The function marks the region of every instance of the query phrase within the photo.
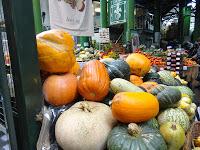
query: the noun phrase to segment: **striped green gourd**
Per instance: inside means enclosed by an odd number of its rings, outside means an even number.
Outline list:
[[[182,94],[188,94],[186,95],[190,96],[191,99],[195,98],[194,97],[194,93],[193,92],[189,87],[185,86],[170,86],[170,87],[178,89],[181,93]]]
[[[167,122],[173,122],[177,123],[181,125],[185,131],[185,133],[188,129],[190,124],[189,118],[185,111],[179,108],[171,108],[167,109],[161,113],[158,117],[159,126],[160,125],[161,125]]]
[[[144,90],[143,90],[137,86],[130,82],[124,79],[118,78],[116,78],[112,80],[110,84],[111,91],[115,94],[122,92],[144,92]]]
[[[150,93],[154,95],[155,96],[160,92],[161,92],[168,86],[165,86],[160,84],[158,85],[154,88],[152,89]]]
[[[166,85],[171,86],[178,86],[182,85],[180,81],[176,79],[172,76],[170,71],[162,70],[164,71],[159,71],[158,73],[160,76],[161,82]]]

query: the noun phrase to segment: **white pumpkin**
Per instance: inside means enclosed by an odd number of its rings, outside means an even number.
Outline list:
[[[58,119],[56,123],[55,130],[56,139],[59,145],[65,150],[102,150],[106,147],[106,143],[109,132],[111,131],[113,127],[117,122],[113,117],[112,114],[110,107],[104,104],[95,102],[83,101],[75,104],[70,108],[63,113]]]

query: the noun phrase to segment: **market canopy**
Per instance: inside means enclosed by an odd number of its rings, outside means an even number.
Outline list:
[[[164,16],[166,14],[181,1],[185,1],[183,0],[176,1],[172,0],[159,0],[160,4],[160,10],[161,16]],[[138,3],[139,4],[143,5],[146,9],[147,7],[149,11],[153,13],[154,7],[154,0],[136,0]],[[187,4],[188,3],[192,1],[193,0],[185,0]]]
[[[166,14],[181,1],[185,1],[183,0],[176,1],[174,0],[159,0],[160,4],[160,10],[161,16],[164,16]],[[154,0],[136,0],[136,3],[141,5],[148,9],[152,14],[154,10]],[[184,0],[188,3],[192,1],[193,0]],[[101,1],[99,0],[92,0],[95,1]]]

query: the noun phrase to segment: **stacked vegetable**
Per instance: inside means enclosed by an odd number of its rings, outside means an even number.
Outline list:
[[[86,48],[84,49],[77,49],[75,50],[76,58],[77,61],[86,61],[99,58],[99,54],[100,55],[98,51],[92,48]]]
[[[190,58],[184,58],[183,62],[185,66],[191,67],[197,65],[197,63],[193,60]]]
[[[135,53],[128,56],[126,61],[120,60],[105,59],[100,61],[96,60],[92,60],[86,63],[78,75],[76,71],[73,75],[69,70],[62,71],[63,75],[52,75],[47,78],[43,85],[43,93],[46,101],[53,106],[58,106],[67,105],[73,102],[75,103],[58,118],[55,128],[55,134],[58,144],[65,150],[103,150],[106,148],[109,150],[159,150],[178,150],[183,146],[185,139],[185,135],[190,125],[190,121],[194,116],[195,105],[192,101],[194,94],[188,87],[182,85],[180,81],[173,76],[171,72],[165,71],[161,71],[157,73],[150,72],[151,66],[150,60],[144,55]],[[46,39],[40,42],[45,42],[54,49],[59,48],[59,52],[63,47],[56,45],[63,42],[55,40],[51,43],[46,41],[53,39]],[[79,94],[83,101],[77,102],[75,100]],[[67,66],[72,66],[72,62],[68,62]],[[60,66],[56,64],[55,68],[59,70]],[[72,54],[66,57],[74,57]],[[44,65],[42,69],[46,69]],[[50,50],[43,47],[43,49]],[[54,34],[57,35],[56,31]]]
[[[148,53],[149,52],[144,52],[139,49],[137,49],[136,52],[137,53],[145,55],[150,61],[151,63],[151,65],[155,65],[161,68],[165,68],[166,66],[166,62],[164,58],[165,57],[160,57],[163,55],[159,56],[160,55],[156,56],[155,57],[154,52]]]

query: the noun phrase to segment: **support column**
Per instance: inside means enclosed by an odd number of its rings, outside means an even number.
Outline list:
[[[17,141],[18,147],[12,148],[12,150],[35,150],[40,129],[40,123],[36,122],[35,117],[41,110],[43,106],[43,101],[39,68],[38,56],[36,51],[37,47],[36,46],[34,25],[33,12],[33,5],[32,1],[26,0],[18,0],[20,1],[12,0],[6,0],[1,2],[3,2],[3,6],[5,18],[7,36],[10,56],[11,58],[11,64],[14,82],[17,109],[19,113],[14,115]]]
[[[188,8],[188,6],[184,8],[184,13],[183,11],[184,16],[183,27],[183,35],[184,41],[190,41],[191,40],[190,35],[190,26],[191,12],[191,7],[189,6]]]
[[[161,20],[160,9],[160,4],[159,0],[154,0],[154,42],[159,45],[160,45],[160,41],[161,37],[160,32],[160,27],[161,23],[160,25]]]
[[[81,36],[79,39],[79,43],[81,44],[81,47],[85,47],[83,48],[89,47],[89,37],[85,36]]]
[[[107,7],[108,7],[107,20],[107,25],[109,28],[110,24],[110,17],[111,13],[110,8],[111,10],[110,6],[111,8],[111,1],[109,0],[108,1],[107,5],[108,3]]]
[[[108,23],[107,22],[107,0],[100,0],[100,11],[101,9],[100,16],[100,22],[101,28],[107,28]]]
[[[184,40],[183,28],[184,20],[184,8],[186,5],[186,0],[179,0],[179,16],[178,25],[179,29],[178,27],[179,31],[178,30],[179,34],[179,41],[181,44]]]
[[[194,35],[194,40],[198,40],[200,37],[200,0],[196,0],[196,7],[195,20]]]
[[[126,31],[126,42],[130,42],[131,40],[131,31],[135,29],[135,17],[134,13],[135,7],[135,0],[127,0],[127,15],[126,19],[127,17],[126,29],[125,27]]]
[[[36,34],[37,34],[43,31],[42,23],[41,10],[40,4],[40,0],[32,0],[33,6],[34,19],[35,29]]]

